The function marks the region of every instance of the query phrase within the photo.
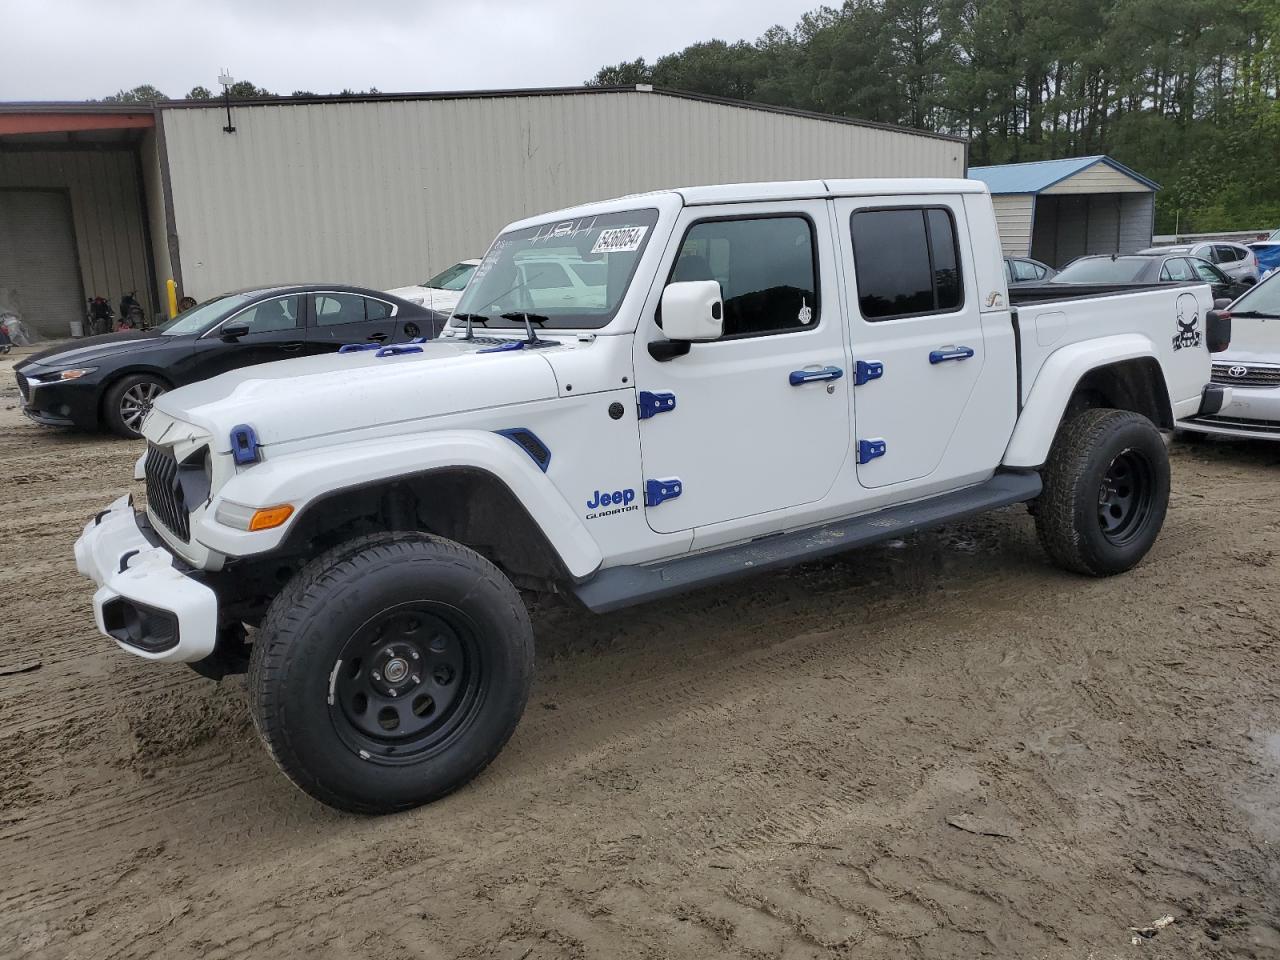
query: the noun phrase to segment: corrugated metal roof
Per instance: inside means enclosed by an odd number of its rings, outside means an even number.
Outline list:
[[[1106,156],[1093,156],[969,168],[969,177],[985,182],[992,194],[1017,194],[1038,193],[1099,163],[1105,164],[1154,190],[1160,189],[1160,185]]]

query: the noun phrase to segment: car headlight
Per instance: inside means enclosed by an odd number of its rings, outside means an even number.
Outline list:
[[[38,383],[48,383],[72,380],[78,379],[97,370],[93,367],[86,368],[71,368],[38,375],[32,379]]]
[[[416,305],[422,305],[425,298],[421,297],[409,297],[407,301]]]

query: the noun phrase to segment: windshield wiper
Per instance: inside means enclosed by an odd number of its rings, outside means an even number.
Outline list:
[[[455,313],[451,317],[465,321],[466,325],[466,331],[464,339],[469,340],[473,339],[472,328],[473,322],[479,322],[483,325],[487,326],[487,322],[489,318],[482,314],[476,313]]]
[[[1254,310],[1247,310],[1243,311],[1231,311],[1231,316],[1234,317],[1268,319],[1280,319],[1280,314]]]
[[[531,345],[536,345],[541,342],[534,334],[532,324],[536,323],[543,325],[549,321],[549,317],[543,315],[518,311],[514,311],[501,314],[501,318],[514,322],[522,320],[526,326],[527,342]]]

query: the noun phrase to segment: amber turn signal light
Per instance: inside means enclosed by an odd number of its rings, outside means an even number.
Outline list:
[[[281,525],[293,514],[293,506],[286,504],[257,510],[252,515],[248,528],[250,532],[272,529]]]

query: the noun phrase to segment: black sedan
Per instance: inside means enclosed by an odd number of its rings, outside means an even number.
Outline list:
[[[1196,256],[1152,254],[1086,256],[1076,259],[1050,280],[1051,284],[1068,283],[1102,285],[1108,284],[1207,283],[1212,287],[1214,299],[1224,298],[1233,300],[1249,289],[1249,285],[1228,276],[1211,263]]]
[[[125,331],[68,342],[33,355],[15,367],[24,413],[39,424],[97,429],[105,426],[121,436],[136,438],[153,401],[165,391],[240,367],[282,359],[338,350],[343,344],[373,342],[398,343],[418,337],[434,338],[448,320],[444,315],[382,292],[343,285],[311,284],[270,287],[229,293],[209,300],[148,331]]]

